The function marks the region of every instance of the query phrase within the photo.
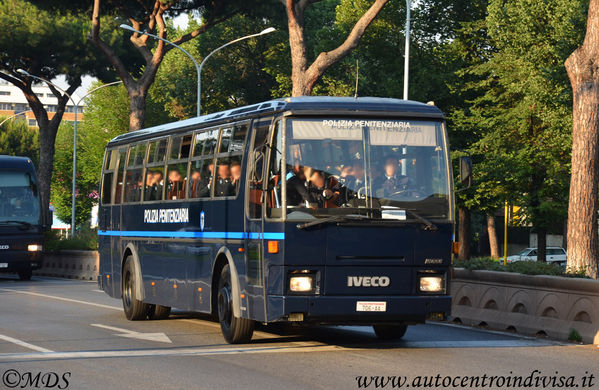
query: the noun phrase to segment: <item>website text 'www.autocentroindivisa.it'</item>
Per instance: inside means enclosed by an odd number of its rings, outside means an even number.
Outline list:
[[[367,389],[421,388],[473,388],[477,389],[486,388],[514,389],[529,388],[555,389],[560,388],[594,388],[597,384],[595,375],[587,371],[582,375],[565,375],[555,371],[551,373],[544,373],[540,370],[534,370],[526,375],[515,374],[511,371],[506,375],[490,375],[486,374],[476,375],[420,375],[411,377],[405,376],[372,376],[368,375],[355,377],[358,388]]]

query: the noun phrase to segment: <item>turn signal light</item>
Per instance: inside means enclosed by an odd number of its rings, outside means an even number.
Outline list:
[[[275,254],[279,252],[279,242],[277,241],[268,241],[268,253]]]

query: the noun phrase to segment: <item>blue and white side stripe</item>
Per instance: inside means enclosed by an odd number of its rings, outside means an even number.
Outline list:
[[[103,231],[99,230],[97,235],[104,236],[131,237],[143,237],[166,238],[193,238],[216,239],[255,239],[278,240],[285,240],[285,233],[267,232],[262,233],[248,232],[204,232],[182,231],[125,231],[109,230]]]

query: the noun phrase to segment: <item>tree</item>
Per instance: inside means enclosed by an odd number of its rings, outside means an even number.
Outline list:
[[[36,118],[39,128],[40,153],[38,174],[40,194],[43,210],[43,223],[51,224],[49,211],[50,185],[53,169],[56,135],[69,98],[52,86],[49,86],[58,101],[57,109],[53,117],[49,116],[46,109],[32,89],[34,80],[16,71],[21,67],[31,74],[48,79],[52,79],[61,74],[65,75],[69,85],[66,89],[67,94],[72,94],[81,83],[81,75],[86,74],[93,74],[100,77],[106,76],[104,63],[95,57],[87,44],[85,33],[87,17],[79,13],[67,12],[52,12],[41,9],[24,0],[1,0],[0,5],[0,25],[4,27],[0,39],[0,77],[18,87],[23,93]]]
[[[93,43],[109,61],[119,75],[128,92],[130,113],[129,122],[129,130],[134,131],[143,128],[145,123],[147,93],[154,80],[159,67],[166,53],[173,49],[173,46],[139,33],[133,33],[129,39],[143,59],[144,64],[141,72],[137,66],[131,69],[128,65],[110,45],[101,36],[101,22],[100,15],[102,10],[122,20],[128,20],[136,30],[146,30],[151,33],[155,33],[162,38],[167,39],[167,27],[165,23],[165,15],[172,16],[193,10],[199,11],[205,21],[194,30],[169,41],[179,45],[199,36],[211,27],[227,19],[238,11],[239,7],[233,1],[211,1],[175,0],[171,1],[155,0],[126,1],[114,0],[104,0],[104,7],[101,0],[93,0],[92,26],[90,38]]]
[[[117,85],[97,90],[85,99],[84,120],[79,123],[77,136],[78,148],[76,208],[76,225],[81,227],[89,220],[92,207],[98,204],[99,173],[101,172],[106,144],[113,138],[128,131],[129,116],[128,109],[128,95],[124,86]],[[56,210],[56,216],[65,223],[70,223],[71,219],[72,194],[71,190],[72,170],[73,127],[69,125],[62,125],[57,137],[56,144],[57,148],[52,186],[52,203]],[[151,126],[167,122],[169,119],[161,103],[155,101],[152,97],[157,95],[154,85],[149,92],[147,106],[147,124]],[[90,88],[100,87],[101,83],[97,83]]]
[[[20,156],[29,157],[37,168],[39,165],[39,135],[37,131],[29,128],[25,120],[15,118],[4,123],[0,128],[0,154],[15,156]],[[5,118],[0,117],[0,121],[4,120]]]
[[[572,169],[568,215],[567,241],[568,247],[568,266],[586,270],[588,276],[595,278],[599,277],[598,264],[599,258],[597,216],[598,211],[599,151],[599,75],[597,71],[599,64],[599,0],[591,0],[589,5],[586,33],[583,44],[570,55],[565,63],[573,93]]]
[[[389,0],[376,0],[356,22],[342,44],[330,51],[324,51],[317,55],[316,59],[310,64],[305,27],[305,11],[308,6],[322,0],[281,0],[285,7],[288,20],[289,41],[292,66],[291,70],[292,90],[292,96],[310,95],[315,84],[319,80],[326,70],[349,54],[357,47],[365,31],[388,1]]]
[[[275,33],[240,42],[215,53],[205,64],[202,71],[202,112],[207,113],[255,103],[271,99],[271,92],[276,86],[275,78],[264,70],[269,63],[278,62],[278,58],[274,61],[269,58],[268,51],[282,39],[283,32],[278,28]],[[195,116],[197,103],[195,74],[196,70],[192,62],[182,51],[174,50],[166,55],[156,76],[153,92],[150,97],[161,103],[173,119],[183,119]],[[279,24],[284,16],[277,6],[273,11],[279,10],[279,17],[256,17],[239,14],[211,28],[196,39],[182,45],[194,58],[201,58],[201,52],[205,55],[220,46],[234,39],[261,31],[267,27]],[[184,34],[197,28],[195,20],[190,20],[187,30],[177,30],[169,26],[169,34],[176,35]]]
[[[481,136],[470,148],[484,160],[490,183],[499,181],[505,188],[506,196],[511,193],[512,201],[522,206],[527,219],[539,236],[539,260],[545,261],[545,239],[547,231],[561,224],[566,215],[567,187],[569,169],[570,121],[570,95],[567,86],[566,72],[561,64],[578,40],[580,34],[577,28],[581,23],[581,2],[573,7],[571,1],[490,0],[486,22],[490,43],[494,50],[486,61],[470,66],[467,71],[474,81],[465,87],[480,92],[473,100],[466,113],[460,119]],[[492,192],[485,195],[491,206],[499,200]]]

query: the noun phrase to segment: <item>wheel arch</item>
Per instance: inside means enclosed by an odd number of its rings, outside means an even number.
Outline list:
[[[123,273],[125,261],[130,255],[134,265],[134,271],[136,279],[139,283],[135,283],[136,291],[136,296],[140,298],[143,301],[145,298],[145,290],[143,287],[143,279],[139,257],[137,251],[135,247],[132,243],[128,243],[123,252],[121,263],[121,286],[120,293],[122,297],[122,289],[124,281],[124,275]]]
[[[238,273],[231,254],[227,247],[221,247],[216,256],[212,269],[211,293],[210,300],[210,310],[212,314],[216,314],[216,299],[217,295],[216,292],[218,288],[218,282],[222,268],[228,264],[230,269],[232,294],[233,298],[233,313],[236,317],[241,318],[240,299],[240,289]]]

